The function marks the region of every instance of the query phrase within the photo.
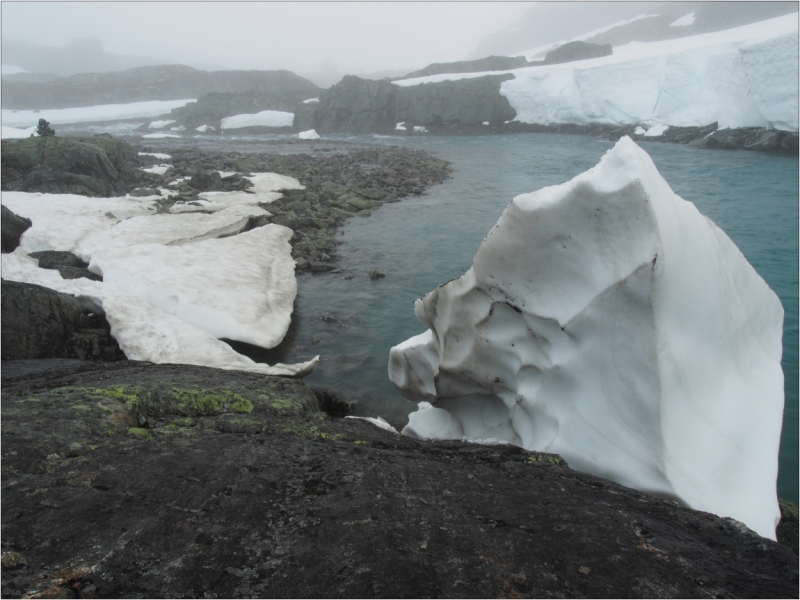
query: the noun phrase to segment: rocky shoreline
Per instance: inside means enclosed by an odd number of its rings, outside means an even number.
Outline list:
[[[346,405],[295,380],[188,366],[50,360],[4,361],[2,375],[2,523],[2,597],[601,597],[797,597],[797,556],[779,544],[760,538],[736,522],[691,510],[571,469],[557,456],[528,452],[516,447],[416,440],[402,437],[361,420],[343,419]],[[797,540],[796,512],[793,531],[779,528],[779,539]]]

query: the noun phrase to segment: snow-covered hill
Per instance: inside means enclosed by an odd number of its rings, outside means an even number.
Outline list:
[[[510,71],[516,78],[502,83],[501,92],[517,112],[516,120],[526,123],[584,123],[701,126],[717,121],[720,128],[761,127],[798,131],[798,21],[796,13],[728,30],[655,42],[633,42],[614,48],[612,56],[563,64],[531,67]],[[444,74],[393,82],[400,86],[420,85],[424,83],[483,76],[489,73]],[[551,45],[528,50],[529,59],[551,49]]]

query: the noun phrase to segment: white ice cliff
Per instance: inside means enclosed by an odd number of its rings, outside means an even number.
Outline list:
[[[430,329],[390,350],[389,378],[406,398],[423,403],[402,433],[427,438],[492,438],[563,456],[572,467],[715,514],[737,519],[761,535],[774,539],[779,515],[776,492],[778,450],[783,411],[782,304],[722,230],[672,191],[651,160],[630,138],[622,138],[594,168],[568,182],[516,197],[478,249],[471,269],[416,302],[415,313]]]
[[[545,124],[563,123],[628,125],[642,123],[678,126],[704,126],[717,121],[720,128],[763,127],[798,132],[798,21],[796,13],[727,30],[655,42],[633,42],[614,48],[611,56],[552,65],[528,67],[509,71],[515,78],[502,82],[500,92],[517,112],[516,122]],[[400,86],[410,86],[439,81],[477,77],[492,73],[442,74],[392,82]],[[548,47],[526,53],[529,59],[540,56]]]
[[[268,365],[255,363],[216,338],[227,338],[271,349],[281,341],[288,329],[297,289],[290,243],[292,230],[272,223],[241,234],[251,217],[264,217],[270,214],[254,204],[281,198],[280,190],[302,188],[296,179],[269,173],[251,175],[253,193],[218,192],[212,200],[201,200],[210,213],[183,212],[186,207],[176,203],[171,214],[157,214],[159,197],[89,198],[77,195],[4,192],[1,201],[12,211],[33,221],[33,225],[22,235],[20,247],[13,254],[3,254],[2,274],[5,279],[36,284],[88,299],[104,310],[114,335],[128,358],[159,363],[183,363],[298,377],[312,371],[318,360],[292,365]],[[63,280],[58,271],[41,269],[29,253],[44,250],[70,251],[89,263],[89,269],[103,276],[103,283],[84,279]]]

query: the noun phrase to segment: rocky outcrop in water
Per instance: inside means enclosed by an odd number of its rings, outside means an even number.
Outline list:
[[[18,81],[3,81],[2,102],[4,109],[30,109],[61,108],[154,100],[171,100],[201,97],[213,92],[238,93],[252,90],[262,94],[309,93],[311,98],[319,88],[311,82],[288,71],[203,71],[182,65],[163,65],[134,68],[123,71],[99,73],[85,73],[43,83],[30,83]]]
[[[84,360],[116,360],[125,358],[110,333],[110,328],[103,314],[95,307],[84,306],[73,296],[56,292],[48,288],[36,285],[2,280],[2,361],[35,358],[74,358]]]
[[[138,185],[144,174],[137,169],[139,161],[135,150],[128,144],[120,140],[102,137],[84,138],[40,137],[17,140],[2,140],[2,190],[55,193],[69,193],[97,197],[106,197],[123,195]]]
[[[314,129],[319,132],[382,133],[386,134],[395,132],[397,123],[404,122],[407,130],[412,131],[414,126],[424,127],[431,132],[439,132],[448,128],[476,126],[486,121],[496,123],[512,119],[516,116],[516,112],[499,92],[501,82],[514,76],[506,74],[424,84],[418,86],[402,87],[394,85],[388,80],[373,81],[351,76],[347,76],[321,96],[314,118]]]
[[[21,236],[32,224],[31,220],[17,215],[4,205],[0,206],[2,213],[0,221],[2,225],[2,241],[1,245],[3,253],[12,252],[19,246]]]
[[[320,410],[320,394],[298,381],[190,366],[52,360],[3,362],[2,597],[681,597],[797,597],[798,583],[797,555],[731,521],[688,509],[568,468],[558,456],[528,452],[513,446],[485,446],[454,442],[427,442],[405,438],[355,419],[334,419]]]

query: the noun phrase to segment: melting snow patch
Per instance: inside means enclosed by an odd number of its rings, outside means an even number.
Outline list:
[[[215,131],[215,128],[212,126],[204,124],[196,128],[196,131],[203,133],[210,131]]]
[[[303,101],[304,104],[318,103],[319,102],[319,98],[311,98]]]
[[[154,139],[171,138],[180,138],[181,136],[175,134],[163,133],[154,133],[150,134],[145,134],[141,136],[144,138]]]
[[[406,122],[399,122],[401,123],[397,123],[395,129],[404,131],[406,130],[405,123]]]
[[[316,140],[321,138],[314,129],[309,130],[298,133],[298,137],[301,139],[312,140]]]
[[[656,124],[649,128],[644,134],[645,137],[660,137],[669,127],[663,124]]]
[[[179,126],[170,128],[170,131],[183,132],[187,131],[186,130],[186,128],[182,125]]]
[[[37,123],[41,117],[54,124],[85,123],[154,117],[167,113],[174,108],[180,107],[197,100],[191,99],[164,101],[149,101],[124,104],[115,104],[59,109],[46,109],[36,112],[29,110],[21,110],[15,111],[2,109],[2,120],[4,125],[15,127],[26,127],[33,123]]]
[[[389,378],[405,397],[421,404],[402,433],[418,437],[500,439],[529,449],[559,454],[574,468],[738,521],[773,541],[780,516],[776,497],[777,461],[784,402],[781,364],[783,311],[780,301],[722,230],[672,191],[647,154],[626,136],[591,169],[568,182],[516,197],[480,246],[467,273],[443,285],[415,303],[415,313],[429,329],[390,350]]]
[[[668,26],[672,27],[683,27],[691,25],[695,22],[695,14],[696,13],[692,12],[680,18],[673,22]]]
[[[646,134],[646,130],[641,126],[637,126],[634,131],[634,134],[639,136],[644,135]]]
[[[32,135],[36,136],[37,127],[33,126],[26,129],[21,129],[2,125],[2,139],[18,139],[30,137]]]
[[[396,429],[381,417],[374,418],[370,417],[350,416],[346,416],[345,418],[364,420],[380,428],[391,432],[396,434],[400,433]]]
[[[279,111],[268,110],[253,114],[242,114],[224,118],[221,122],[220,129],[234,129],[238,128],[259,126],[264,127],[290,127],[293,125],[294,115],[293,113]]]
[[[141,156],[151,156],[158,159],[163,160],[171,159],[172,157],[170,155],[162,153],[157,153],[139,152],[138,154]]]
[[[142,171],[153,174],[164,175],[171,165],[162,164],[164,165],[160,165],[147,168],[143,168]]]
[[[162,129],[168,125],[177,122],[174,120],[157,120],[151,122],[148,126],[149,129]]]
[[[413,129],[415,132],[419,132],[424,133],[428,131],[424,126],[414,126]]]

